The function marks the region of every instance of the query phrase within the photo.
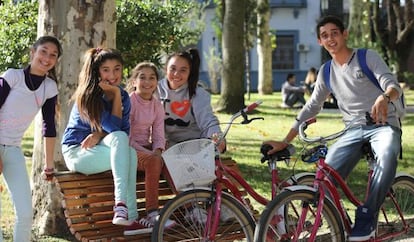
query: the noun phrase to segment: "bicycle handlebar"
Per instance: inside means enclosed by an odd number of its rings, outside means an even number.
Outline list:
[[[222,135],[219,139],[217,143],[218,143],[225,138],[231,126],[234,122],[234,120],[241,116],[243,117],[243,122],[242,120],[241,124],[247,124],[253,121],[253,120],[262,119],[262,120],[265,118],[260,117],[256,118],[248,119],[247,112],[253,111],[255,109],[261,104],[262,104],[262,101],[260,100],[255,101],[257,102],[252,103],[246,107],[236,113],[231,116],[230,121],[224,131]]]
[[[355,118],[348,123],[345,127],[345,128],[340,131],[327,136],[313,137],[309,138],[305,132],[305,131],[308,127],[311,124],[316,123],[316,119],[315,117],[307,120],[300,124],[299,129],[299,138],[303,141],[307,143],[325,143],[332,140],[336,139],[341,136],[348,130],[351,128],[356,121],[360,120],[360,118]]]

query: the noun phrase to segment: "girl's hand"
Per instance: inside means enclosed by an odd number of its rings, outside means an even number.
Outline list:
[[[121,95],[120,89],[118,86],[110,84],[110,82],[103,80],[101,80],[98,85],[100,86],[104,93],[106,97],[109,101],[112,101],[116,95]]]
[[[223,138],[217,145],[217,149],[218,149],[220,153],[224,153],[226,150],[226,142]],[[215,144],[216,143],[220,140],[220,134],[215,133],[215,135],[214,133],[211,138]]]
[[[52,181],[54,176],[55,170],[54,168],[44,168],[43,173],[42,171],[42,176],[44,180],[48,181]]]
[[[98,144],[103,136],[98,132],[94,132],[90,134],[81,142],[81,148],[85,148],[86,149],[91,148]]]

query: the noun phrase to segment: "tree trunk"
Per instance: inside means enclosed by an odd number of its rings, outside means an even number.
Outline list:
[[[393,70],[397,75],[399,82],[405,81],[403,75],[407,73],[409,60],[411,51],[413,47],[414,31],[414,12],[413,8],[414,2],[413,0],[408,0],[404,1],[404,5],[400,3],[403,1],[382,1],[376,0],[373,4],[374,13],[373,22],[375,33],[381,40],[382,47],[385,51],[384,59],[388,62],[388,56],[389,58],[389,64],[394,67]],[[385,11],[386,16],[382,15]],[[381,9],[384,12],[380,12]]]
[[[258,60],[258,91],[260,95],[268,94],[272,94],[273,90],[272,71],[272,49],[271,45],[269,27],[270,15],[270,11],[269,0],[258,0],[258,12],[257,16],[258,22],[257,26],[258,30],[257,46]]]
[[[223,64],[221,90],[221,97],[219,101],[217,110],[226,112],[227,113],[232,113],[241,109],[244,105],[244,71],[245,63],[244,46],[243,42],[244,38],[244,22],[239,19],[245,15],[245,0],[226,0],[224,7],[223,29],[222,34],[222,42]]]
[[[71,107],[68,103],[71,96],[77,87],[78,77],[81,67],[81,62],[84,52],[89,48],[98,46],[115,47],[116,19],[116,6],[114,0],[103,0],[87,1],[69,0],[65,1],[55,0],[40,0],[39,5],[38,28],[38,36],[49,35],[56,36],[61,42],[63,49],[63,54],[57,67],[58,85],[59,92],[58,97],[58,101],[60,105],[59,115],[57,118],[57,134],[55,154],[55,165],[58,170],[64,170],[66,169],[61,152],[61,136],[66,126]],[[62,198],[60,194],[53,183],[48,183],[42,180],[41,175],[44,165],[44,155],[42,133],[42,120],[40,112],[35,119],[34,141],[32,170],[33,190],[34,223],[35,229],[39,234],[44,235],[64,234],[68,231],[61,205]]]

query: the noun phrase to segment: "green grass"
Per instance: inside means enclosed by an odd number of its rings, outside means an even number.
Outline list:
[[[281,101],[280,93],[274,93],[273,95],[261,96],[257,94],[251,94],[250,99],[244,102],[248,104],[257,100],[264,101],[250,117],[263,117],[265,120],[258,120],[246,125],[234,125],[231,129],[227,137],[228,149],[226,156],[230,156],[237,161],[240,168],[246,179],[260,194],[270,197],[270,176],[269,171],[266,165],[260,163],[261,156],[259,151],[261,143],[265,140],[282,140],[290,128],[293,121],[299,110],[292,110],[279,108]],[[398,171],[404,171],[414,176],[414,113],[408,113],[403,122],[403,159],[399,160]],[[311,126],[308,130],[309,135],[313,136],[317,136],[329,134],[338,131],[343,128],[340,114],[336,112],[331,112],[324,111],[317,116],[317,123]],[[11,241],[11,237],[14,223],[14,214],[8,193],[5,190],[1,195],[2,202],[1,219],[1,227],[5,236],[5,241]],[[367,171],[365,162],[360,162],[348,181],[353,190],[357,194],[363,194],[365,189],[367,176]],[[305,164],[298,160],[295,164],[296,156],[291,161],[289,165],[281,162],[279,166],[281,177],[287,177],[293,173],[293,167],[296,172],[307,171],[311,172],[315,170],[314,165]],[[30,156],[33,144],[33,128],[31,127],[26,134],[22,144],[25,154]],[[414,91],[406,91],[407,104],[414,105]],[[224,114],[217,114],[221,123],[226,123],[229,119],[230,115]],[[46,238],[38,238],[38,241],[67,241],[51,237]],[[300,150],[301,145],[297,138],[293,144]],[[216,103],[218,96],[213,94],[212,104]],[[260,210],[263,208],[251,200],[254,205]],[[28,166],[29,172],[31,163],[29,159]],[[2,178],[0,184],[4,187]]]

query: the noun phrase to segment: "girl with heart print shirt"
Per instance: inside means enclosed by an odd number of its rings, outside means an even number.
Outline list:
[[[211,98],[208,92],[198,85],[200,59],[199,54],[197,49],[189,49],[189,50],[173,53],[167,58],[166,67],[166,78],[161,80],[158,85],[159,97],[164,106],[165,114],[165,133],[168,147],[187,140],[201,138],[213,138],[222,133],[220,128],[218,119],[214,114],[211,105]],[[221,152],[225,151],[226,144],[223,140],[218,147]]]
[[[147,62],[141,62],[132,70],[132,74],[128,81],[130,93],[131,108],[130,117],[130,133],[129,137],[130,145],[136,150],[138,161],[138,170],[145,172],[145,205],[147,216],[140,219],[138,223],[147,228],[152,228],[158,215],[159,202],[158,197],[159,180],[163,165],[161,154],[165,147],[164,120],[164,112],[163,107],[158,98],[153,95],[156,90],[158,82],[158,73],[157,68],[153,63]],[[175,221],[168,220],[165,226],[169,228],[175,226]]]

